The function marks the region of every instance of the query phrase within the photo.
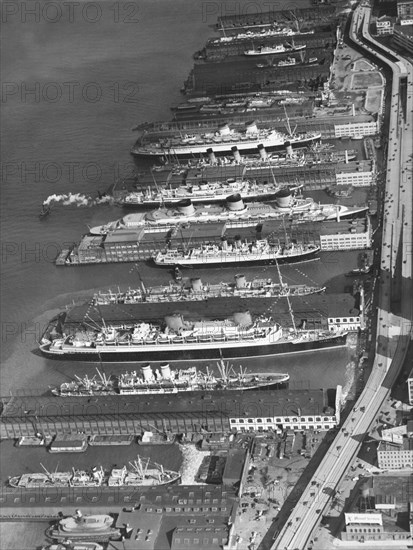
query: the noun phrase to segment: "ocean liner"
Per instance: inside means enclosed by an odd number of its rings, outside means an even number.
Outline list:
[[[292,328],[284,329],[270,318],[261,315],[253,319],[250,312],[237,312],[224,319],[206,319],[198,320],[186,319],[180,314],[167,315],[161,323],[142,322],[122,323],[109,325],[105,323],[100,327],[79,328],[70,334],[66,334],[58,318],[50,323],[40,342],[40,350],[45,356],[56,359],[107,362],[163,361],[203,359],[230,359],[297,352],[346,344],[347,331],[340,330],[332,331],[321,329],[312,330]],[[59,324],[61,333],[57,332]]]
[[[58,388],[51,391],[56,395],[63,397],[79,396],[129,394],[136,395],[159,394],[173,394],[190,391],[241,390],[261,389],[288,383],[290,376],[285,373],[249,373],[241,365],[237,371],[227,362],[220,360],[217,364],[219,375],[215,376],[211,370],[207,367],[205,372],[198,371],[195,366],[184,369],[172,370],[168,364],[162,364],[159,369],[152,369],[150,365],[142,366],[140,372],[134,371],[108,377],[97,369],[98,377],[94,376],[90,379],[87,375],[83,378],[76,376],[76,380],[64,383]]]
[[[283,134],[274,129],[267,128],[259,129],[255,123],[248,124],[244,131],[236,131],[226,124],[218,128],[217,132],[202,133],[162,139],[155,141],[144,142],[142,137],[132,148],[131,152],[134,156],[155,158],[167,156],[180,159],[190,159],[210,153],[220,156],[232,154],[237,151],[241,154],[248,154],[257,153],[259,146],[263,146],[266,151],[270,152],[279,149],[285,149],[287,143],[293,147],[305,147],[319,140],[322,135],[318,132],[309,132],[301,134],[296,134],[289,130],[289,134]]]
[[[231,244],[224,240],[220,245],[208,244],[191,248],[186,251],[175,249],[160,252],[153,256],[154,263],[159,266],[168,267],[179,265],[189,267],[195,266],[214,267],[225,265],[264,265],[274,263],[290,263],[306,261],[314,258],[320,250],[320,247],[313,244],[291,244],[284,246],[271,243],[267,238],[253,242],[237,241]]]
[[[314,34],[314,30],[304,32],[298,31],[294,31],[288,27],[281,28],[279,27],[274,28],[258,32],[256,31],[249,31],[230,36],[223,36],[219,38],[212,41],[212,43],[225,43],[240,40],[260,38],[265,38],[279,36],[288,36],[303,35]]]
[[[143,207],[155,207],[161,205],[177,205],[180,201],[189,199],[194,203],[209,203],[222,202],[226,200],[228,196],[239,193],[242,199],[246,201],[258,199],[267,199],[273,197],[282,187],[275,183],[259,184],[257,182],[246,180],[241,180],[229,179],[224,182],[202,182],[198,184],[188,184],[182,185],[176,188],[163,188],[132,191],[119,198],[117,202],[123,206],[128,207],[142,206]]]
[[[194,207],[191,200],[187,199],[180,202],[176,208],[172,209],[161,208],[148,213],[131,213],[118,220],[94,227],[89,228],[90,235],[103,235],[155,226],[175,227],[178,223],[203,223],[228,222],[228,227],[237,226],[239,222],[255,224],[259,221],[267,220],[281,220],[286,216],[297,222],[322,221],[351,216],[367,211],[368,206],[358,207],[349,207],[341,205],[316,203],[311,197],[302,198],[294,197],[289,190],[283,190],[276,195],[274,203],[253,202],[245,205],[239,193],[229,196],[224,205],[207,205]]]
[[[243,274],[236,274],[234,283],[221,282],[216,284],[208,283],[204,284],[200,278],[193,278],[189,281],[189,285],[185,282],[179,284],[172,281],[167,285],[156,287],[146,287],[143,283],[141,288],[131,289],[121,292],[99,292],[94,294],[91,301],[92,305],[125,304],[131,304],[147,302],[195,301],[211,298],[229,297],[250,298],[263,298],[288,296],[303,296],[323,292],[325,287],[302,285],[291,285],[276,283],[271,279],[254,279],[249,282]]]
[[[249,56],[253,56],[270,55],[295,52],[305,49],[307,45],[295,45],[293,44],[286,47],[282,44],[278,45],[272,46],[261,46],[258,48],[244,51],[244,55]]]

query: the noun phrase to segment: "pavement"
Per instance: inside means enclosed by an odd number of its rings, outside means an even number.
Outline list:
[[[290,519],[276,535],[274,542],[261,547],[288,550],[312,548],[316,541],[310,537],[326,511],[331,499],[338,495],[337,487],[351,464],[376,415],[397,377],[406,355],[411,336],[412,306],[411,302],[412,268],[411,240],[412,230],[412,185],[407,186],[402,202],[400,195],[404,186],[398,175],[411,168],[412,134],[411,129],[413,109],[408,101],[406,114],[401,117],[399,101],[393,101],[390,116],[390,126],[389,159],[385,199],[385,216],[383,222],[383,236],[381,270],[381,285],[379,289],[379,299],[376,352],[372,373],[353,411],[345,422],[309,485],[290,515]],[[351,37],[359,46],[368,50],[390,66],[393,72],[392,96],[398,98],[399,78],[407,73],[410,84],[409,92],[413,86],[412,65],[393,63],[373,49],[382,47],[378,44],[374,44],[368,31],[370,8],[359,6],[354,12],[351,27]],[[360,31],[370,43],[367,47],[359,38]],[[405,253],[400,267],[399,248]],[[391,254],[386,254],[386,248],[390,245]],[[398,306],[398,315],[391,313]]]

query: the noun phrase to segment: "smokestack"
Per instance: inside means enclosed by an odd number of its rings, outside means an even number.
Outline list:
[[[214,165],[217,164],[217,160],[214,152],[212,148],[208,148],[207,151],[208,156],[210,165]]]
[[[171,377],[171,373],[170,366],[167,362],[166,364],[161,365],[161,370],[162,378],[165,380],[169,380]]]
[[[288,140],[286,143],[285,141],[285,146],[286,152],[288,157],[291,157],[293,154],[293,150],[290,142]]]
[[[246,288],[247,284],[245,275],[241,274],[239,274],[235,276],[236,287],[237,289],[241,289]]]
[[[197,292],[201,292],[203,288],[202,281],[200,278],[192,278],[190,282],[191,282],[191,286],[193,291]]]
[[[150,365],[146,365],[141,368],[141,370],[144,381],[147,382],[151,381],[153,378],[153,373],[151,368]]]
[[[259,156],[260,154],[260,159],[263,161],[267,160],[268,155],[267,154],[266,150],[263,144],[259,144],[258,146]]]
[[[234,159],[236,163],[240,163],[241,161],[241,156],[239,151],[238,150],[237,146],[233,146],[231,149],[231,150],[233,154]]]

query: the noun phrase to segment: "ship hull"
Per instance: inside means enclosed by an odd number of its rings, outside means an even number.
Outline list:
[[[278,256],[274,253],[273,255],[257,254],[255,258],[251,258],[246,255],[241,253],[232,258],[223,253],[212,258],[201,256],[190,258],[179,258],[179,257],[168,259],[164,261],[154,260],[157,266],[162,267],[169,267],[178,265],[184,267],[202,266],[202,268],[222,266],[251,265],[262,265],[288,263],[296,263],[314,259],[320,249],[315,249],[307,252],[299,253],[289,256]]]
[[[171,156],[176,158],[189,160],[200,156],[207,156],[207,149],[212,148],[216,157],[232,155],[232,147],[236,145],[240,154],[257,154],[259,144],[263,144],[267,152],[273,152],[286,149],[285,143],[289,142],[293,148],[304,147],[322,138],[320,134],[316,134],[306,138],[298,139],[290,138],[286,135],[285,140],[274,143],[266,142],[265,139],[258,139],[254,142],[250,142],[246,143],[241,141],[237,142],[232,141],[216,143],[211,142],[204,145],[195,145],[184,147],[177,147],[153,149],[149,150],[139,146],[135,146],[131,151],[132,155],[139,157],[161,158],[165,156]]]
[[[161,205],[172,206],[177,206],[182,200],[190,200],[195,204],[213,204],[225,201],[231,193],[229,190],[228,193],[219,195],[195,196],[189,195],[173,198],[165,197],[161,199],[158,199],[139,201],[121,199],[117,202],[123,207],[128,208],[144,207],[145,208],[154,208]],[[279,190],[279,189],[267,192],[252,194],[243,194],[241,191],[241,199],[246,202],[274,198]]]
[[[256,345],[250,345],[240,346],[240,341],[228,346],[218,342],[212,343],[210,347],[191,347],[166,346],[159,345],[157,349],[146,350],[141,346],[133,346],[132,350],[121,346],[115,347],[109,346],[105,349],[99,348],[99,350],[93,348],[83,349],[75,348],[68,350],[49,351],[45,346],[40,348],[44,355],[53,359],[99,362],[128,362],[151,361],[181,361],[201,359],[234,359],[248,357],[255,357],[304,352],[346,345],[346,335],[339,335],[321,340],[296,342],[279,342]]]

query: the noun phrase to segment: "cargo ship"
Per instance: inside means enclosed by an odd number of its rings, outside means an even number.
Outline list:
[[[160,465],[155,463],[151,463],[149,459],[142,458],[138,455],[136,459],[129,463],[131,468],[112,469],[109,473],[105,473],[102,467],[98,468],[93,468],[89,471],[77,470],[73,469],[72,472],[54,473],[50,473],[43,467],[45,473],[24,474],[20,476],[13,477],[9,479],[9,485],[13,487],[28,489],[43,487],[57,487],[88,488],[106,486],[112,487],[115,486],[121,487],[138,486],[158,486],[178,482],[180,479],[180,473],[165,469]]]
[[[195,366],[184,369],[172,370],[167,362],[154,370],[149,364],[141,367],[140,372],[134,371],[108,377],[97,369],[98,377],[94,376],[90,379],[87,375],[83,378],[76,376],[76,380],[68,383],[64,383],[58,388],[51,390],[53,394],[61,397],[101,395],[122,395],[173,394],[190,391],[243,390],[262,389],[288,383],[290,375],[281,373],[249,373],[241,365],[238,370],[221,359],[216,365],[220,376],[215,376],[207,367],[205,372],[198,371]]]
[[[259,298],[290,296],[303,296],[323,292],[325,287],[302,285],[291,285],[276,283],[271,279],[254,279],[249,282],[243,274],[237,274],[234,283],[221,282],[216,284],[208,283],[204,284],[200,278],[191,278],[188,286],[186,282],[179,284],[172,281],[167,285],[156,287],[148,287],[144,285],[139,289],[129,289],[123,292],[101,292],[94,294],[91,301],[92,305],[129,304],[148,302],[194,301],[220,297]]]
[[[198,320],[186,319],[180,314],[167,315],[163,322],[153,323],[141,322],[125,324],[86,328],[81,327],[72,334],[58,333],[59,318],[51,323],[44,334],[39,345],[40,350],[45,356],[56,359],[107,362],[162,361],[204,359],[231,359],[297,352],[346,344],[347,330],[332,331],[321,329],[311,330],[291,328],[284,329],[270,318],[261,315],[253,319],[249,311],[235,313],[231,316],[221,320],[208,319]]]
[[[253,242],[243,241],[236,241],[233,245],[224,240],[221,245],[207,244],[192,248],[186,251],[178,249],[170,249],[164,252],[162,251],[153,256],[153,260],[156,265],[169,267],[177,265],[187,267],[200,266],[204,268],[226,265],[264,265],[274,263],[290,263],[306,261],[314,258],[320,250],[320,247],[313,244],[291,244],[284,246],[272,244],[267,238]]]
[[[191,159],[205,154],[223,156],[237,152],[241,155],[257,153],[260,146],[267,152],[285,148],[287,143],[293,147],[305,147],[321,139],[321,132],[309,132],[298,134],[291,131],[287,134],[281,133],[274,129],[268,128],[259,129],[255,123],[251,123],[242,131],[236,131],[226,124],[218,128],[216,132],[188,135],[171,138],[166,138],[150,142],[137,141],[131,151],[133,155],[140,157],[148,157],[153,158],[168,157],[182,159]]]
[[[83,516],[81,512],[77,510],[75,516],[68,517],[60,519],[58,523],[47,530],[46,535],[50,538],[62,542],[69,540],[75,542],[80,540],[85,541],[106,542],[112,539],[120,539],[120,531],[112,527],[114,523],[114,518],[109,515],[104,514],[88,515]]]
[[[293,52],[300,51],[306,48],[306,44],[300,45],[296,45],[292,44],[286,47],[282,44],[272,46],[261,46],[258,48],[244,51],[244,55],[249,56],[253,56],[270,55],[288,53]]]
[[[267,203],[253,202],[245,205],[239,193],[229,196],[224,205],[202,205],[195,207],[190,199],[186,199],[179,202],[176,208],[172,209],[161,208],[146,214],[142,212],[129,214],[118,220],[90,228],[89,232],[93,235],[105,235],[130,230],[155,226],[174,227],[180,223],[205,223],[228,222],[228,227],[237,226],[241,220],[245,224],[249,221],[254,224],[264,220],[281,220],[286,216],[297,222],[311,222],[338,219],[359,214],[368,210],[368,206],[356,207],[349,207],[337,204],[323,204],[317,203],[310,197],[302,198],[294,197],[289,190],[284,190],[276,194],[274,203]]]
[[[272,198],[282,187],[275,183],[259,184],[253,181],[229,179],[224,182],[202,182],[199,184],[186,184],[173,189],[163,188],[153,189],[149,188],[141,191],[131,191],[116,201],[121,205],[127,207],[139,206],[146,207],[155,207],[161,205],[169,206],[178,204],[182,200],[190,200],[194,203],[212,203],[225,201],[227,197],[236,193],[240,194],[243,200],[248,201],[257,199]]]

